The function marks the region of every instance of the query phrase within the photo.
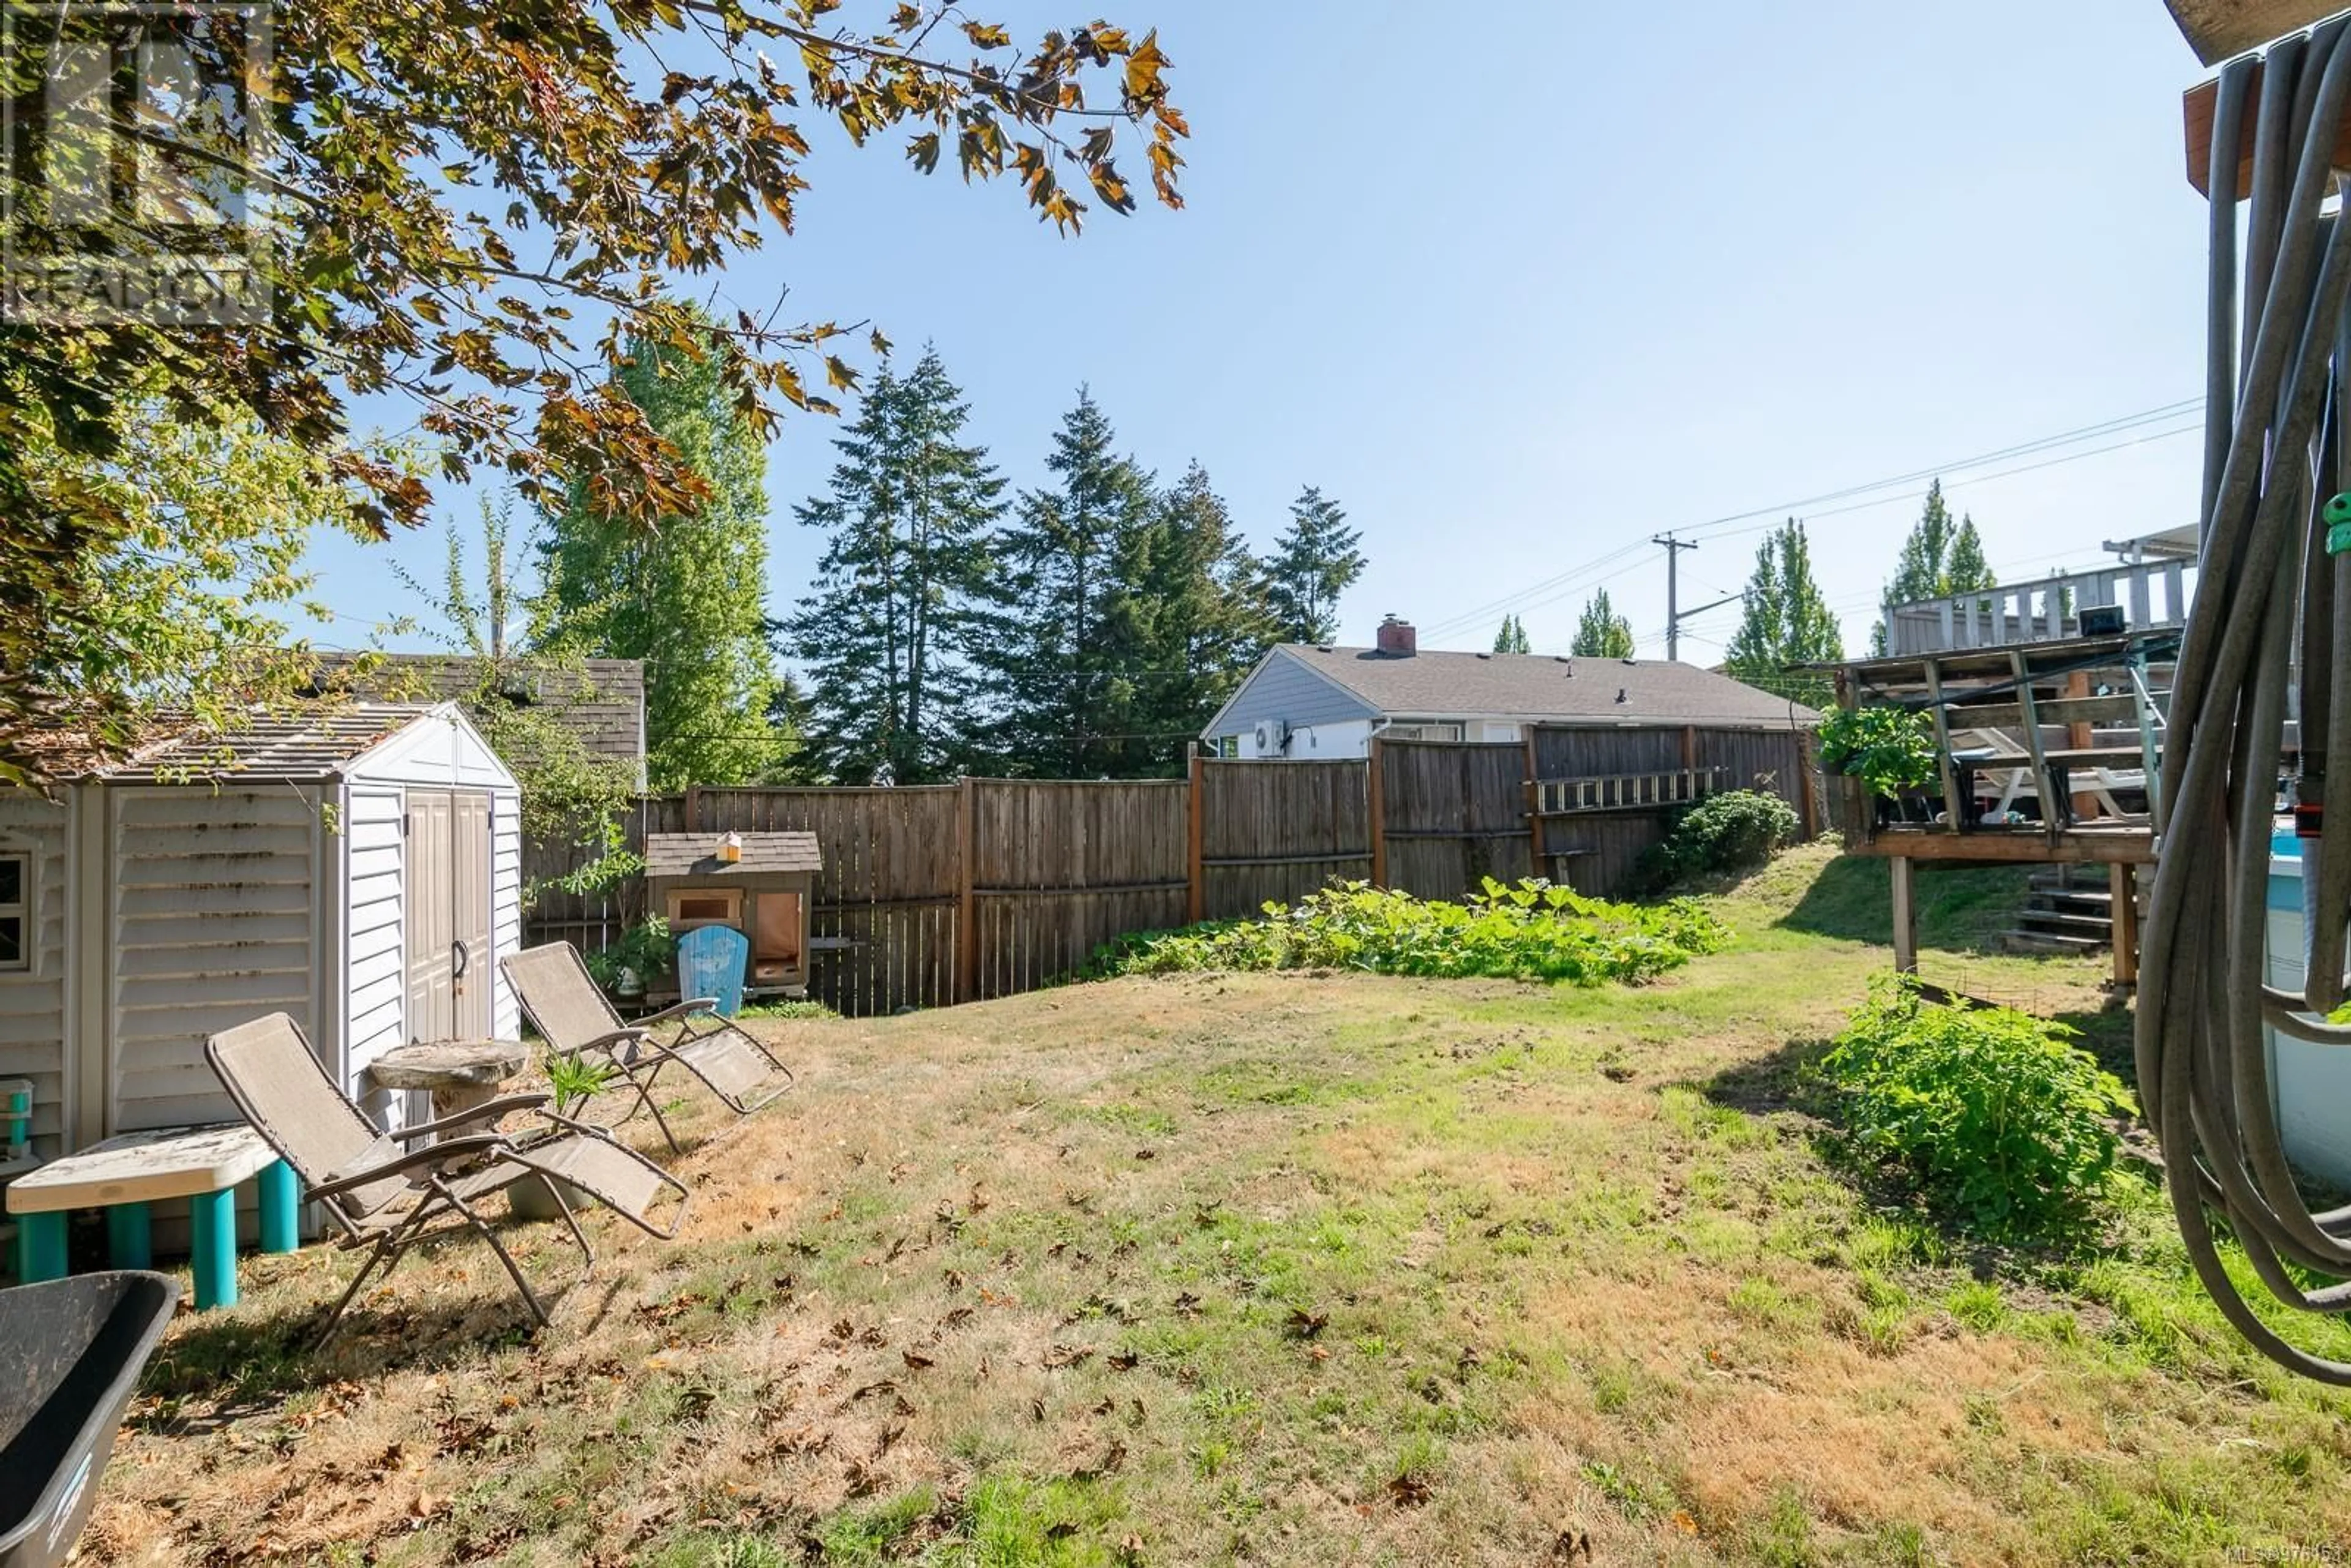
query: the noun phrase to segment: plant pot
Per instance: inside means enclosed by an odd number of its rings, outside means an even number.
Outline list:
[[[594,1197],[563,1178],[532,1176],[512,1184],[507,1190],[510,1214],[518,1220],[550,1220],[559,1218],[563,1210],[577,1212],[592,1206]]]

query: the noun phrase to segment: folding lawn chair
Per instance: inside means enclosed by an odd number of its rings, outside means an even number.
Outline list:
[[[224,1031],[207,1040],[205,1054],[227,1092],[262,1137],[290,1165],[340,1232],[340,1245],[371,1251],[329,1317],[319,1343],[331,1336],[342,1314],[371,1275],[389,1270],[438,1220],[455,1218],[488,1242],[541,1326],[549,1315],[476,1203],[521,1179],[569,1182],[656,1239],[674,1238],[684,1215],[688,1192],[683,1183],[604,1132],[548,1111],[545,1094],[509,1095],[442,1120],[384,1134],[333,1082],[294,1020],[281,1011]],[[487,1128],[504,1114],[525,1110],[535,1113],[542,1125],[511,1134],[475,1130],[421,1146],[407,1147],[447,1131]],[[591,1270],[595,1254],[567,1206],[556,1204]],[[650,1218],[666,1191],[677,1198],[664,1228]]]
[[[659,1072],[673,1061],[697,1078],[737,1114],[747,1115],[788,1092],[795,1082],[791,1072],[749,1033],[715,1012],[716,998],[694,998],[631,1023],[623,1023],[591,977],[574,946],[556,942],[503,957],[500,967],[536,1030],[559,1053],[605,1058],[625,1077],[637,1097],[628,1114],[640,1106],[651,1112],[674,1153],[682,1150],[652,1093]],[[674,1024],[677,1033],[664,1044],[653,1031]],[[759,1093],[773,1074],[782,1074],[782,1083]]]

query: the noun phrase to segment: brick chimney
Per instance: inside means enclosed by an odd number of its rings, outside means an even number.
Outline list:
[[[1395,656],[1411,657],[1416,653],[1416,633],[1414,625],[1391,612],[1385,616],[1377,632],[1376,647],[1381,653]]]

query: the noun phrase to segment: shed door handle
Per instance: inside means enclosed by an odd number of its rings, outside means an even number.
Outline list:
[[[452,943],[453,957],[453,978],[462,979],[467,972],[469,965],[469,950],[466,943],[461,939]]]

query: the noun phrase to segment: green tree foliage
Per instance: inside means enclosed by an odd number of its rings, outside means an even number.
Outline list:
[[[1996,579],[1986,559],[1979,533],[1970,515],[1953,521],[1938,479],[1931,485],[1920,517],[1904,541],[1894,575],[1880,598],[1887,615],[1898,605],[1997,587]],[[1882,618],[1872,629],[1873,653],[1883,655],[1887,650],[1887,622]]]
[[[1512,653],[1526,654],[1531,652],[1531,644],[1521,621],[1515,613],[1506,614],[1496,634],[1492,651],[1497,653]]]
[[[645,668],[648,781],[655,791],[759,781],[782,772],[798,743],[768,722],[777,685],[765,636],[765,444],[729,389],[716,352],[636,339],[616,378],[616,392],[642,412],[649,428],[674,449],[704,494],[697,510],[664,518],[655,529],[599,505],[593,484],[575,483],[563,507],[549,517],[541,547],[543,610],[551,647],[567,653],[643,660]]]
[[[1217,494],[1205,469],[1196,461],[1175,486],[1159,496],[1155,516],[1143,537],[1138,575],[1124,587],[1131,615],[1140,634],[1134,723],[1144,771],[1170,777],[1181,770],[1186,741],[1197,735],[1276,637],[1272,616],[1263,596],[1262,569],[1238,535],[1227,503]]]
[[[963,441],[969,408],[935,350],[928,350],[903,379],[885,369],[870,387],[857,418],[834,443],[840,454],[829,495],[800,506],[798,519],[829,536],[813,589],[786,627],[789,648],[807,665],[806,734],[815,766],[838,783],[921,782],[952,774],[969,752],[968,674],[997,570],[989,535],[1005,510],[1004,484],[984,449]]]
[[[1633,657],[1636,647],[1629,621],[1614,612],[1606,591],[1600,588],[1583,608],[1570,652],[1579,657],[1621,659]]]
[[[1743,618],[1728,649],[1725,666],[1733,676],[1777,691],[1785,689],[1790,668],[1800,664],[1834,661],[1844,657],[1841,632],[1812,571],[1807,537],[1802,524],[1792,518],[1769,535],[1758,549],[1756,567],[1745,591]]]
[[[1359,579],[1367,562],[1360,549],[1361,531],[1345,527],[1345,512],[1333,501],[1311,486],[1291,505],[1291,523],[1280,537],[1266,567],[1267,596],[1281,642],[1329,644],[1338,634],[1337,605],[1344,591]]]
[[[1140,143],[1156,199],[1174,207],[1185,122],[1169,98],[1158,39],[1102,22],[1048,33],[1023,53],[1004,27],[948,5],[863,4],[860,26],[842,25],[833,0],[713,0],[688,5],[546,0],[524,12],[499,5],[400,7],[319,0],[277,16],[273,61],[251,117],[219,104],[173,129],[187,152],[172,155],[225,197],[267,193],[278,215],[255,254],[254,293],[275,308],[197,327],[119,320],[101,312],[0,327],[0,758],[11,754],[29,718],[80,694],[56,682],[116,641],[121,616],[88,565],[141,544],[147,509],[122,489],[82,483],[75,465],[126,465],[131,407],[152,397],[177,420],[237,432],[253,421],[326,466],[345,516],[374,532],[429,516],[431,486],[348,439],[349,400],[387,394],[409,399],[453,478],[486,464],[507,470],[533,504],[644,529],[717,499],[688,454],[653,435],[622,361],[653,344],[665,356],[710,352],[715,394],[763,444],[784,407],[829,408],[822,389],[853,385],[839,326],[739,314],[715,333],[662,291],[682,275],[708,274],[794,227],[814,125],[829,120],[860,146],[890,138],[926,173],[946,159],[968,181],[1010,173],[1039,215],[1073,231],[1089,204],[1127,213],[1138,199],[1115,158]],[[35,155],[0,162],[0,197],[19,265],[90,255],[152,260],[161,248],[141,202],[53,204],[52,192],[110,194],[130,126],[74,141],[75,120],[26,115],[18,127],[42,143]],[[12,102],[36,105],[53,64],[120,27],[120,13],[82,6],[18,7],[0,57],[0,82]],[[206,81],[245,80],[248,34],[220,7],[155,8],[156,19]],[[87,715],[110,747],[130,742],[121,713]],[[246,166],[254,129],[266,131],[266,168]]]
[[[1015,775],[1071,778],[1129,775],[1149,764],[1140,727],[1147,719],[1138,673],[1149,669],[1151,625],[1138,588],[1149,560],[1151,531],[1161,509],[1150,474],[1114,450],[1115,432],[1101,407],[1081,389],[1078,403],[1064,417],[1045,465],[1056,481],[1051,488],[1024,492],[997,546],[1004,569],[979,663],[994,714],[988,743],[998,765]]]
[[[454,522],[448,528],[444,580],[437,591],[393,569],[447,631],[441,636],[467,674],[462,703],[484,737],[515,774],[521,791],[521,828],[527,842],[569,850],[573,869],[547,884],[560,891],[587,894],[641,871],[643,858],[626,846],[625,820],[638,789],[634,762],[597,753],[562,716],[570,699],[590,699],[594,691],[581,656],[528,645],[539,641],[527,628],[519,641],[509,635],[515,612],[525,605],[508,565],[512,502],[504,497],[482,505],[483,577],[477,589],[473,580],[463,537]],[[445,687],[418,681],[415,690],[402,692],[397,665],[376,673],[363,661],[346,674],[373,694],[395,698],[435,695]],[[543,890],[533,885],[522,891],[527,903]]]
[[[290,639],[284,615],[298,608],[322,621],[333,612],[312,600],[313,580],[303,565],[304,549],[316,529],[350,527],[348,494],[331,462],[235,409],[190,422],[158,397],[118,404],[103,453],[42,439],[8,458],[49,494],[78,494],[115,520],[115,528],[54,565],[72,614],[30,617],[48,633],[20,648],[0,632],[0,669],[45,695],[31,713],[14,716],[14,747],[0,745],[0,779],[23,782],[39,774],[46,730],[72,737],[71,761],[90,761],[89,739],[130,745],[168,712],[222,726],[253,707],[287,699],[310,679],[312,659]],[[376,447],[368,460],[405,470],[413,460],[403,449]]]

